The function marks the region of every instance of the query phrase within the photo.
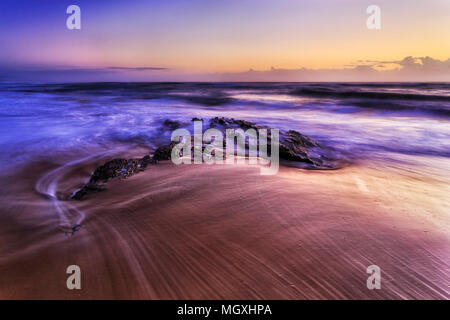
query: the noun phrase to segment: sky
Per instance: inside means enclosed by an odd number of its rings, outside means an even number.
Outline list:
[[[450,0],[190,0],[39,0],[0,0],[0,80],[85,81],[164,81],[168,80],[247,81],[365,81],[450,81]],[[81,30],[68,30],[66,26],[67,6],[77,4],[81,9]],[[381,8],[381,30],[369,30],[366,25],[367,17],[366,8],[374,3]]]

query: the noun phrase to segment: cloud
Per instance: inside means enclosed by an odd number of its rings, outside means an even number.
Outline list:
[[[450,65],[450,58],[443,61],[429,57],[430,56],[422,57],[416,57],[408,56],[401,60],[385,61],[369,60],[361,61],[359,62],[364,62],[371,65],[379,65],[384,66],[390,64],[397,65],[401,67],[405,70],[409,70],[413,69],[415,70],[420,69],[424,71],[431,70],[436,70],[449,71]]]
[[[225,73],[217,75],[221,81],[317,81],[378,81],[437,81],[446,82],[450,81],[450,58],[443,61],[429,57],[415,57],[409,56],[399,60],[384,61],[374,60],[358,60],[357,63],[347,65],[342,68],[330,69],[310,69],[306,68],[294,69],[278,69],[273,67],[269,70],[257,71],[250,69],[246,72],[234,73]]]
[[[20,67],[20,68],[0,67],[1,81],[31,81],[54,82],[70,82],[121,81],[224,81],[249,82],[253,81],[308,82],[412,82],[450,82],[450,59],[440,60],[429,57],[415,57],[409,56],[399,60],[359,60],[352,64],[345,65],[341,68],[329,69],[311,69],[307,68],[287,69],[271,67],[270,69],[258,71],[250,68],[248,71],[232,73],[192,73],[188,74],[176,70],[163,67],[128,67],[114,66],[102,68],[79,68],[75,67],[57,68]]]

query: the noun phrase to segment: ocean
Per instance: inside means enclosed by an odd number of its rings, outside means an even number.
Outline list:
[[[220,116],[248,120],[282,130],[293,129],[311,137],[324,145],[333,147],[347,155],[349,159],[356,162],[363,159],[379,160],[393,164],[419,161],[427,163],[427,159],[438,159],[446,166],[450,156],[450,84],[446,83],[77,83],[57,84],[1,83],[0,88],[0,144],[2,152],[0,158],[3,167],[16,166],[21,163],[75,150],[88,154],[95,151],[137,146],[152,149],[169,141],[171,129],[163,124],[167,120],[188,124],[193,117],[205,119]]]

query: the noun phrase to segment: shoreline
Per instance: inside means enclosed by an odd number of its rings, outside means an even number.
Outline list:
[[[380,170],[364,165],[354,165],[334,171],[311,171],[282,167],[277,176],[260,176],[257,166],[221,165],[174,165],[170,163],[161,163],[123,181],[115,180],[108,182],[107,190],[90,196],[82,201],[69,201],[86,215],[82,228],[70,238],[57,229],[58,219],[50,202],[30,188],[42,173],[48,171],[53,165],[37,167],[11,177],[17,182],[8,190],[2,191],[2,201],[7,206],[1,211],[0,221],[0,299],[298,299],[449,299],[447,270],[450,253],[450,240],[446,232],[449,222],[446,185],[408,176],[396,169]],[[78,264],[82,271],[82,290],[73,292],[66,289],[66,266]],[[374,263],[382,269],[382,290],[368,290],[366,286],[366,268]],[[69,174],[60,189],[71,189],[85,178],[95,164],[91,163]]]

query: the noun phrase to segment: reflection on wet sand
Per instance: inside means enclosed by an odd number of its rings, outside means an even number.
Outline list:
[[[56,200],[35,192],[31,186],[45,174],[59,168],[53,163],[35,163],[28,168],[4,178],[12,187],[2,190],[0,222],[0,298],[57,298],[220,299],[368,299],[377,298],[396,299],[427,298],[448,299],[450,240],[448,234],[449,219],[448,182],[445,178],[415,173],[412,167],[409,173],[399,168],[381,168],[376,164],[355,165],[336,171],[308,171],[283,167],[277,176],[260,176],[258,168],[246,165],[193,165],[175,166],[170,163],[162,163],[128,179],[111,181],[105,191],[91,195],[82,201],[61,201],[86,215],[81,229],[72,236],[65,236],[59,227],[61,221]],[[91,157],[75,164],[56,185],[57,192],[66,193],[84,181],[101,160]],[[78,264],[82,271],[82,291],[70,291],[65,287],[67,265]],[[382,270],[382,290],[369,290],[366,286],[366,267],[377,264]]]

